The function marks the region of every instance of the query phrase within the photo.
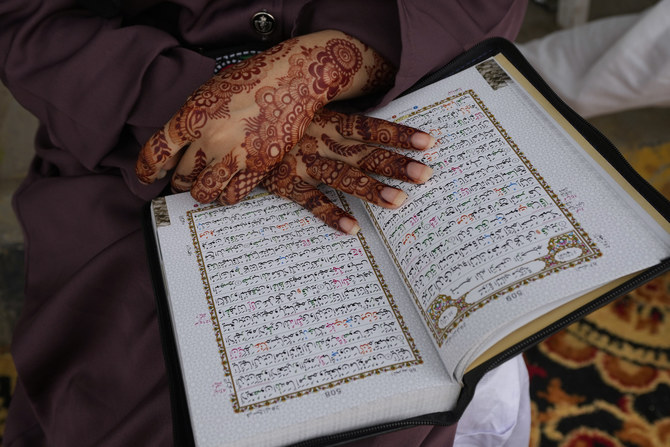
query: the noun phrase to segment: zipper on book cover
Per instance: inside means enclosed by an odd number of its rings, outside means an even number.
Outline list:
[[[647,282],[668,270],[670,267],[670,258],[661,261],[658,265],[647,270],[637,277],[619,286],[598,298],[569,314],[513,346],[503,351],[488,362],[481,366],[483,373],[487,372],[495,368],[510,358],[528,349],[559,330],[564,328],[570,323],[575,322],[617,298]]]
[[[380,424],[372,427],[359,429],[339,434],[330,435],[323,437],[297,443],[290,446],[292,447],[334,446],[342,443],[347,443],[370,436],[375,436],[406,428],[423,425],[437,425],[435,420],[412,420],[410,421],[399,421],[390,423]]]

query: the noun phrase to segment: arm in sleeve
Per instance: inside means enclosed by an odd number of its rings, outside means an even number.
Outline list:
[[[195,52],[181,48],[176,40],[167,33],[145,26],[122,26],[120,18],[106,19],[94,16],[76,6],[75,0],[3,0],[0,4],[0,78],[18,101],[45,125],[54,146],[67,151],[87,169],[94,170],[115,147],[126,124],[131,124],[136,139],[147,138],[168,119],[194,89],[212,75],[213,61]]]

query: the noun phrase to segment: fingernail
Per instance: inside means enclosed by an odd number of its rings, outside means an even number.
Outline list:
[[[391,204],[395,207],[398,207],[402,205],[408,197],[406,193],[401,190],[389,187],[385,187],[381,190],[380,194],[385,201]]]
[[[432,168],[421,163],[412,161],[407,166],[407,175],[414,181],[418,183],[425,183],[429,179],[433,172]]]
[[[158,174],[157,175],[157,179],[161,179],[165,177],[167,173],[168,172],[164,170],[160,170]]]
[[[357,234],[359,232],[360,228],[356,220],[348,217],[341,217],[338,221],[339,228],[344,232],[351,235]]]
[[[413,146],[418,149],[426,149],[432,147],[435,143],[435,138],[427,133],[421,132],[417,132],[411,137],[411,141]]]

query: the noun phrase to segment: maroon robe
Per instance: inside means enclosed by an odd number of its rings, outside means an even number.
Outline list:
[[[36,156],[26,180],[15,196],[15,208],[24,229],[26,257],[26,296],[23,312],[14,334],[12,350],[19,377],[4,436],[5,446],[172,445],[169,396],[140,224],[141,206],[165,187],[165,180],[149,187],[140,185],[134,174],[135,159],[142,144],[171,117],[193,90],[212,75],[214,62],[196,49],[222,48],[262,41],[249,22],[255,11],[268,10],[277,20],[277,28],[265,43],[276,43],[294,35],[332,28],[354,35],[374,48],[399,67],[394,88],[378,101],[385,102],[481,39],[492,36],[514,37],[521,23],[526,0],[397,0],[321,0],[247,1],[211,0],[137,1],[123,9],[123,16],[103,17],[82,9],[75,0],[3,0],[0,4],[0,78],[17,100],[42,122],[36,140]],[[453,428],[419,427],[362,442],[367,445],[446,445],[453,435]]]

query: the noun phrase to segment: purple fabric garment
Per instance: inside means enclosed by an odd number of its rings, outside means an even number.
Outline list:
[[[526,0],[472,1],[397,1],[397,6],[385,0],[287,1],[174,0],[170,5],[157,1],[137,1],[125,6],[125,17],[103,19],[79,8],[75,0],[5,0],[0,3],[0,78],[20,103],[38,117],[42,124],[36,138],[36,157],[28,177],[15,196],[15,207],[25,233],[27,285],[24,309],[14,334],[12,351],[19,375],[4,438],[5,446],[172,445],[168,392],[154,305],[140,229],[141,206],[159,193],[165,181],[146,188],[134,178],[135,159],[142,144],[171,117],[191,92],[212,75],[213,61],[188,47],[219,48],[260,41],[248,22],[255,12],[266,9],[279,19],[278,29],[269,43],[278,42],[291,36],[335,27],[376,48],[399,67],[395,87],[382,98],[383,103],[482,38],[497,35],[513,38],[523,18]],[[354,445],[449,445],[454,427],[420,427],[361,441]]]

